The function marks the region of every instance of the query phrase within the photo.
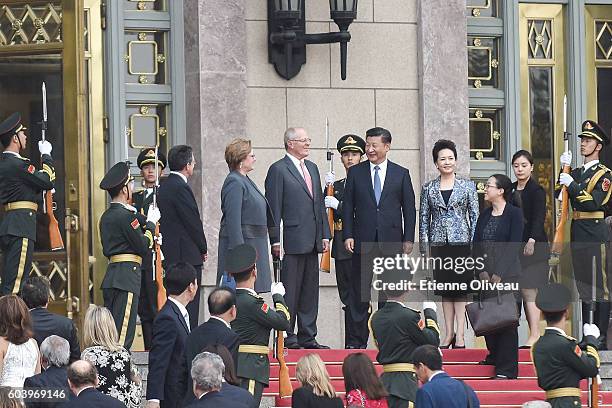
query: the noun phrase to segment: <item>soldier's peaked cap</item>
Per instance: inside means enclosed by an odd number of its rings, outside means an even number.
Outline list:
[[[257,258],[257,253],[254,247],[248,244],[241,244],[228,251],[225,266],[226,273],[235,274],[247,271],[255,265]]]
[[[582,132],[578,135],[580,138],[585,137],[593,138],[594,139],[601,143],[605,146],[610,143],[610,139],[608,135],[600,125],[596,122],[592,120],[585,120],[582,125]]]
[[[352,134],[348,134],[343,136],[338,140],[337,145],[337,150],[341,153],[348,151],[354,151],[360,153],[362,156],[365,152],[365,148],[366,144],[364,140],[360,137],[356,135]]]
[[[137,165],[141,170],[143,166],[149,164],[155,164],[155,148],[144,148],[140,153],[137,159]],[[166,158],[162,153],[158,151],[158,158],[159,166],[163,169],[165,168],[167,163]]]
[[[119,162],[112,167],[106,174],[100,183],[100,188],[107,191],[120,186],[125,186],[131,180],[128,163],[124,162]]]
[[[572,296],[568,287],[558,283],[553,283],[547,285],[539,290],[536,299],[536,306],[541,310],[545,312],[560,312],[566,310],[571,302]]]
[[[21,123],[21,115],[15,111],[0,124],[0,140],[3,142],[20,131],[28,129]]]

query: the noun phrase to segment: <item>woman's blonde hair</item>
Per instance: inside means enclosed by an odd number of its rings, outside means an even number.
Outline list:
[[[114,320],[109,310],[105,307],[94,305],[90,305],[85,315],[84,330],[84,341],[83,348],[94,346],[101,346],[106,348],[113,352],[121,350],[122,347],[119,343],[119,338]]]
[[[331,398],[337,397],[335,391],[331,383],[329,375],[321,359],[318,354],[309,354],[300,358],[296,367],[296,379],[303,385],[310,385],[313,389],[313,393],[318,396],[325,396]]]
[[[236,138],[230,142],[227,146],[225,150],[225,160],[228,165],[230,171],[239,169],[241,162],[248,156],[252,149],[252,145],[250,140],[245,139],[241,138]]]

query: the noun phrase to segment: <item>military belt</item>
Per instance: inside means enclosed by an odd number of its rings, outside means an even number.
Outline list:
[[[269,349],[267,346],[255,345],[240,345],[238,351],[238,352],[242,353],[257,354],[269,354]]]
[[[383,370],[385,373],[398,372],[414,372],[414,365],[410,363],[395,363],[391,364],[383,364]]]
[[[23,209],[27,209],[35,211],[39,210],[38,209],[38,204],[34,202],[26,201],[18,201],[14,202],[8,203],[4,205],[4,211],[9,211]]]
[[[551,399],[565,397],[574,397],[581,398],[581,391],[579,388],[569,387],[559,388],[545,391],[547,399]]]
[[[603,219],[604,217],[604,211],[586,212],[578,211],[574,211],[572,216],[574,220],[585,219]]]
[[[131,262],[136,263],[140,265],[142,264],[142,257],[139,256],[134,254],[118,254],[116,255],[112,255],[110,258],[110,263]]]

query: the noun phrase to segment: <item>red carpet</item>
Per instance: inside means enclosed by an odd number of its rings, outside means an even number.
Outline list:
[[[534,400],[545,400],[545,393],[538,387],[534,368],[532,364],[529,350],[519,350],[519,380],[492,380],[486,379],[494,375],[493,367],[477,365],[477,362],[483,360],[487,354],[485,349],[465,349],[463,350],[443,350],[444,358],[444,369],[449,375],[466,381],[476,392],[483,408],[520,408],[523,403]],[[300,357],[306,354],[315,353],[319,354],[325,363],[334,387],[340,396],[344,395],[344,386],[342,374],[342,361],[347,355],[356,350],[287,350],[286,360],[294,389],[300,386],[295,379],[295,366]],[[291,407],[291,398],[282,399],[278,398],[278,364],[275,359],[271,357],[270,387],[264,390],[264,396],[276,396],[276,407]],[[612,391],[602,391],[600,395],[600,408],[612,408]],[[586,381],[581,381],[583,407],[587,407],[588,394]],[[374,362],[376,350],[358,350],[367,353]],[[382,367],[375,362],[377,370],[382,373]]]

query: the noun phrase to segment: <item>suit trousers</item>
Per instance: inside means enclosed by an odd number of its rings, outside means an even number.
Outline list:
[[[4,263],[2,268],[0,292],[0,296],[19,293],[29,276],[32,268],[32,259],[34,247],[34,241],[26,238],[8,235],[0,237],[0,244],[4,257]]]
[[[263,391],[265,385],[253,379],[240,378],[240,387],[246,390],[253,396],[254,402],[252,408],[259,408],[262,397]]]
[[[509,378],[515,379],[518,375],[518,327],[511,327],[500,331],[490,335],[485,336],[486,345],[489,352],[486,360],[495,366],[495,375],[503,375]]]
[[[134,293],[114,288],[102,289],[103,293],[104,306],[109,309],[114,319],[119,337],[119,342],[126,350],[130,350],[135,335],[137,311],[138,310],[139,296]]]
[[[297,342],[302,345],[314,342],[317,334],[317,322],[319,298],[319,276],[318,253],[314,251],[306,254],[285,254],[282,265],[281,280],[286,290],[285,300],[290,314],[290,328],[287,332],[286,344]],[[297,319],[297,338],[294,330]]]
[[[153,279],[153,269],[149,267],[143,267],[141,271],[141,285],[138,306],[138,314],[140,317],[141,326],[145,350],[150,350],[152,343],[152,329],[153,321],[157,313],[157,287],[155,282]]]
[[[387,402],[388,408],[413,408],[414,406],[414,402],[402,399],[395,396],[390,395],[386,398]]]
[[[343,304],[345,328],[345,347],[350,346],[362,346],[363,344],[358,332],[356,331],[357,325],[353,319],[354,313],[351,309],[355,307],[355,303],[353,300],[354,295],[351,287],[353,274],[352,259],[345,260],[335,260],[335,266],[337,285],[340,299]]]
[[[200,301],[201,289],[200,282],[201,284],[202,264],[197,265],[193,265],[196,270],[197,280],[197,291],[193,301],[190,302],[186,307],[189,314],[190,326],[191,329],[195,329],[199,324]]]

